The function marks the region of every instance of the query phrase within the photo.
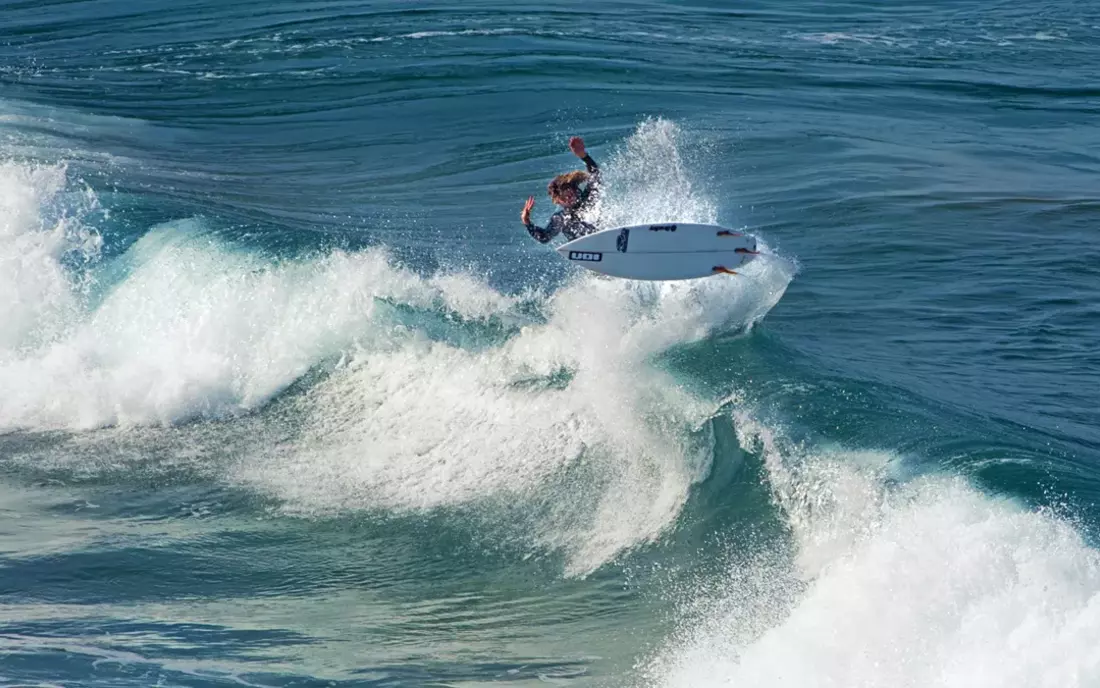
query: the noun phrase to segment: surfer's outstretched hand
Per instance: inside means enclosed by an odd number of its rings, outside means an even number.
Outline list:
[[[582,159],[586,157],[587,153],[585,147],[584,141],[581,137],[575,136],[570,138],[569,143],[569,147],[573,154]]]
[[[530,196],[525,203],[525,204],[521,213],[521,220],[525,225],[530,223],[530,213],[535,203],[535,199],[534,196]]]

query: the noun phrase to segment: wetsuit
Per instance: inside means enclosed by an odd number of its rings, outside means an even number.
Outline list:
[[[580,236],[597,231],[597,228],[581,219],[580,215],[589,208],[598,196],[601,182],[600,169],[592,157],[587,155],[583,158],[590,176],[585,188],[579,195],[577,202],[569,208],[562,209],[552,215],[545,230],[530,222],[526,223],[526,227],[531,236],[541,243],[547,243],[559,233],[563,234],[567,240],[572,240]]]

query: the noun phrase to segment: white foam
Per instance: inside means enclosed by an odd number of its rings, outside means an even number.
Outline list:
[[[604,227],[667,221],[716,223],[717,206],[692,178],[688,165],[683,156],[683,133],[675,122],[660,117],[643,121],[634,133],[608,159],[603,172],[607,189],[596,208],[594,218]]]
[[[175,423],[192,418],[231,415],[259,407],[314,366],[348,351],[352,346],[376,346],[391,333],[372,324],[378,296],[427,307],[447,300],[452,308],[473,318],[510,302],[506,296],[475,298],[468,293],[476,290],[475,278],[441,277],[426,281],[390,264],[383,252],[336,253],[317,259],[274,264],[234,250],[203,234],[201,226],[191,221],[173,223],[149,232],[127,253],[128,274],[93,311],[85,314],[63,335],[30,350],[9,351],[0,362],[0,386],[7,392],[0,400],[0,428],[86,428],[113,425]],[[63,270],[55,263],[57,279],[33,295],[40,303],[73,298]]]
[[[469,319],[482,320],[506,314],[518,303],[517,298],[500,292],[488,287],[483,280],[467,273],[442,273],[432,277],[427,281],[431,288],[428,293],[435,295],[446,309]],[[421,304],[427,307],[434,304]]]
[[[648,684],[664,686],[1043,686],[1094,685],[1100,678],[1100,558],[1064,520],[985,495],[957,478],[921,479],[897,489],[888,489],[881,476],[891,457],[883,454],[801,453],[765,427],[742,415],[742,439],[763,453],[777,501],[791,524],[798,556],[794,568],[771,557],[732,569],[722,594],[707,600],[710,608],[677,634],[645,673]]]
[[[502,27],[504,28],[486,29],[439,30],[413,32],[390,36],[381,36],[365,39],[369,42],[388,42],[396,40],[416,40],[447,37],[482,36],[498,36],[516,33],[517,29]]]
[[[508,28],[500,28],[496,29],[475,29],[453,30],[424,31],[405,34],[396,37],[398,38],[417,39],[443,37],[472,36],[488,36],[503,35],[512,33],[516,30]]]
[[[787,34],[791,37],[796,37],[800,40],[828,45],[836,45],[842,43],[854,43],[864,45],[876,45],[892,47],[910,47],[914,46],[914,40],[877,34],[836,32],[823,32],[821,33],[799,34]]]
[[[718,332],[749,327],[779,301],[795,270],[789,262],[776,259],[751,262],[742,277],[670,283],[643,283],[584,276],[545,298],[541,308],[547,322],[530,324],[500,347],[473,353],[445,343],[422,341],[385,351],[362,351],[300,401],[308,419],[304,433],[286,446],[277,459],[242,465],[236,478],[283,499],[286,511],[314,515],[356,510],[404,511],[506,503],[525,504],[532,518],[517,518],[516,535],[532,545],[566,553],[568,574],[587,574],[627,548],[658,538],[677,517],[692,484],[708,472],[710,456],[709,435],[698,428],[713,406],[685,391],[652,365],[652,357],[677,345],[697,341]],[[671,177],[681,173],[674,126],[665,121],[646,122],[607,167],[609,172],[644,167],[632,155],[666,159]],[[695,213],[690,219],[706,220],[710,205],[692,195],[691,186],[638,180],[649,205],[633,204],[636,215],[621,217],[638,223],[658,209]],[[498,297],[484,287],[470,288],[459,277],[437,282],[452,302],[482,315],[499,311]],[[626,213],[629,203],[611,212]]]
[[[114,285],[95,305],[79,311],[63,334],[0,359],[0,430],[177,424],[190,419],[232,416],[256,410],[312,369],[325,374],[285,409],[255,421],[280,427],[278,448],[261,441],[231,469],[225,479],[280,499],[286,512],[313,516],[353,511],[408,511],[455,508],[486,512],[502,508],[515,516],[514,535],[530,547],[564,552],[568,573],[584,575],[631,546],[658,538],[677,517],[692,484],[706,474],[711,455],[704,423],[713,406],[682,389],[651,362],[654,356],[677,345],[750,326],[780,300],[794,268],[783,260],[756,260],[737,277],[673,283],[638,283],[584,276],[551,294],[533,292],[517,297],[494,290],[479,277],[458,271],[425,277],[401,268],[378,250],[273,262],[222,243],[195,220],[155,227],[114,264],[100,268]],[[418,326],[419,309],[473,321],[508,321],[510,335],[470,348],[432,339],[432,328]],[[633,155],[653,156],[650,145],[675,155],[671,124],[645,123],[608,167],[637,168]],[[709,213],[688,185],[655,184],[643,194],[652,205],[638,207],[635,222],[655,207]],[[513,314],[531,302],[544,317]]]
[[[773,281],[771,290],[754,281],[724,280],[709,288],[683,284],[679,289],[588,277],[552,295],[544,307],[550,315],[547,323],[528,326],[500,348],[472,353],[441,342],[418,341],[388,351],[364,351],[300,400],[308,419],[306,431],[273,461],[270,457],[242,467],[236,478],[283,498],[290,512],[314,515],[356,510],[408,511],[514,499],[553,504],[535,523],[525,524],[523,535],[530,543],[567,552],[569,573],[586,574],[628,547],[657,538],[676,518],[691,487],[709,469],[710,445],[706,435],[691,432],[711,413],[712,405],[687,393],[649,364],[649,357],[674,345],[706,336],[714,327],[746,324],[779,299],[788,278],[762,271],[761,282]],[[568,482],[576,471],[586,475],[583,486]],[[561,373],[569,377],[567,385],[548,382]]]
[[[98,252],[100,244],[98,235],[83,225],[80,215],[96,205],[95,195],[87,191],[66,194],[66,171],[64,166],[31,166],[9,162],[0,164],[0,295],[0,364],[11,355],[11,351],[50,340],[64,330],[74,317],[79,307],[78,295],[82,287],[81,275],[71,275],[62,263],[66,256],[76,254],[80,261],[93,259]]]

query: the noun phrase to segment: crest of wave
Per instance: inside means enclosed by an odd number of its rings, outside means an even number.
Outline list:
[[[0,165],[0,312],[0,361],[10,359],[18,350],[48,341],[58,336],[76,317],[81,308],[80,297],[85,285],[80,272],[72,273],[65,266],[65,260],[80,265],[97,258],[101,243],[98,234],[84,224],[80,219],[99,205],[91,190],[68,191],[64,165],[37,166],[6,162]]]
[[[738,431],[743,445],[762,455],[776,503],[790,528],[794,557],[781,556],[782,545],[732,565],[725,578],[703,585],[688,605],[684,624],[643,672],[642,682],[654,686],[986,686],[1044,686],[1093,685],[1100,678],[1100,557],[1065,520],[984,494],[960,479],[947,476],[929,477],[889,488],[885,469],[894,457],[886,453],[801,449],[747,414],[738,413]]]
[[[477,280],[459,274],[425,279],[392,264],[382,251],[336,252],[317,258],[275,262],[237,250],[210,236],[199,222],[187,220],[154,228],[111,265],[101,266],[95,274],[112,281],[94,305],[86,305],[80,295],[81,278],[60,259],[70,237],[64,224],[18,235],[8,257],[14,279],[26,278],[15,291],[19,300],[4,306],[17,317],[5,322],[7,338],[21,344],[0,356],[0,430],[177,424],[195,418],[229,417],[257,409],[314,367],[326,365],[357,346],[384,348],[393,330],[376,326],[378,298],[429,307],[442,306],[472,318],[503,309],[509,298],[481,287]],[[44,331],[54,332],[48,337],[28,335]]]

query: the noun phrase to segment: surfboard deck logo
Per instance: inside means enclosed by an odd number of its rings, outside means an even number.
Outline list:
[[[597,262],[601,262],[602,260],[603,254],[599,252],[592,252],[570,251],[568,256],[570,260],[578,261]]]
[[[649,228],[650,231],[658,232],[663,231],[674,232],[678,229],[676,224],[661,224],[659,225],[650,225]]]
[[[619,233],[616,240],[616,247],[619,253],[627,253],[627,251],[630,231],[629,228],[623,228]]]

